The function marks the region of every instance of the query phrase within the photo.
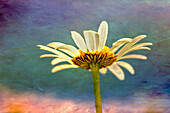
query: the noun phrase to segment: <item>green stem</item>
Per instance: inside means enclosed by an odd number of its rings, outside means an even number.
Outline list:
[[[102,113],[102,108],[101,99],[100,86],[100,82],[99,69],[99,65],[97,64],[92,64],[90,65],[93,79],[94,94],[95,99],[95,103],[96,113]]]

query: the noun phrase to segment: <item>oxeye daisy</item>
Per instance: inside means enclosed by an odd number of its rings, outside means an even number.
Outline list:
[[[128,63],[124,61],[120,61],[123,59],[129,59],[133,58],[138,59],[147,59],[147,57],[143,55],[135,54],[131,54],[129,55],[128,53],[133,51],[143,49],[150,50],[150,48],[145,46],[149,46],[153,44],[148,42],[146,43],[135,44],[146,37],[146,35],[140,35],[132,39],[130,38],[123,38],[113,43],[111,48],[105,46],[108,34],[108,24],[106,21],[102,21],[98,29],[98,32],[92,31],[93,30],[88,30],[83,32],[84,36],[84,38],[78,33],[75,31],[71,31],[71,35],[74,41],[78,47],[80,49],[78,49],[71,45],[66,44],[59,42],[53,42],[46,45],[47,46],[41,45],[37,45],[41,49],[54,53],[52,54],[45,54],[40,56],[40,58],[48,57],[52,57],[56,58],[51,61],[52,66],[58,64],[62,62],[69,62],[66,64],[61,64],[56,66],[52,69],[52,73],[59,71],[63,69],[72,68],[80,68],[84,69],[89,70],[92,72],[93,82],[95,101],[96,113],[102,113],[101,99],[100,88],[100,78],[99,73],[106,74],[108,68],[119,80],[124,80],[125,76],[123,70],[120,68],[123,67],[128,70],[131,74],[134,74],[135,72],[132,66]]]

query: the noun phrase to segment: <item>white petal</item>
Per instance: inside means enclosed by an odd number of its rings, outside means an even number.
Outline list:
[[[93,34],[94,40],[94,51],[98,50],[99,46],[100,41],[99,43],[100,39],[99,41],[99,34],[97,32]]]
[[[124,72],[123,71],[118,65],[114,63],[115,64],[113,64],[107,68],[120,80],[124,80],[125,78]]]
[[[146,37],[148,36],[145,35],[140,35],[136,37],[132,40],[131,44],[133,45],[141,40]]]
[[[72,58],[67,55],[61,52],[46,46],[40,45],[36,45],[39,47],[41,47],[39,48],[47,51],[49,51],[58,55],[58,57],[65,58],[66,59],[70,59]]]
[[[73,57],[75,56],[75,54],[69,50],[65,49],[58,49],[60,50]]]
[[[49,57],[58,57],[58,55],[50,54],[44,54],[40,56],[40,58]]]
[[[141,49],[152,50],[148,47],[140,47],[138,48],[134,49],[136,50]]]
[[[56,66],[50,71],[53,73],[54,73],[61,70],[71,68],[80,68],[78,66],[74,65],[67,64],[63,64],[61,65]]]
[[[130,59],[128,58],[132,59],[130,58],[139,59],[145,59],[143,60],[147,59],[147,57],[143,55],[133,54],[129,55],[128,55],[118,58],[118,60],[123,59]]]
[[[74,57],[75,56],[80,54],[80,53],[74,46],[68,45],[64,45],[57,48],[57,49],[61,50],[65,52]]]
[[[46,45],[52,47],[56,49],[61,46],[66,45],[64,43],[58,42],[53,42]]]
[[[53,65],[55,65],[61,62],[65,62],[66,61],[72,64],[70,60],[60,58],[56,58],[52,60],[51,63]]]
[[[128,43],[122,48],[120,50],[117,54],[119,58],[120,57],[123,56],[125,52],[131,48],[131,46],[132,46],[139,41],[146,37],[146,35],[140,35],[136,37],[132,40],[132,41]]]
[[[135,72],[133,68],[129,63],[122,61],[118,61],[115,63],[125,68],[132,74],[136,73]]]
[[[99,34],[97,32],[89,30],[89,32],[88,30],[89,34],[92,34],[90,35],[92,39],[93,37],[93,43],[94,41],[93,45],[93,48],[95,48],[91,51],[95,51],[98,50],[99,44],[100,43],[99,40]]]
[[[126,51],[123,55],[127,54],[128,53],[133,51],[142,49],[151,50],[149,47],[132,47],[132,48]]]
[[[113,53],[117,51],[121,46],[128,42],[132,41],[132,39],[130,38],[123,38],[113,43],[111,49],[110,48],[109,52]]]
[[[105,45],[107,39],[108,33],[108,23],[106,21],[102,21],[98,29],[98,32],[100,41],[99,48],[98,47],[99,51],[103,49]]]
[[[106,74],[107,72],[107,68],[103,68],[98,71],[102,74]]]
[[[84,31],[83,33],[86,41],[87,47],[90,52],[94,51],[94,39],[92,33],[89,31]]]
[[[75,31],[71,31],[71,34],[73,39],[76,44],[81,50],[82,51],[86,52],[87,51],[87,47],[83,38],[80,34]]]
[[[154,45],[151,43],[141,43],[136,45],[135,45],[130,48],[130,49],[125,52],[124,52],[123,56],[124,55],[132,51],[141,49],[152,50],[148,47],[142,47],[145,46]]]
[[[142,43],[134,45],[133,47],[140,47],[153,45],[153,44],[148,42],[146,43]]]

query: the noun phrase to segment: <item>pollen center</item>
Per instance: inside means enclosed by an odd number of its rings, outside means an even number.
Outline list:
[[[72,61],[73,63],[81,68],[86,69],[90,69],[90,64],[95,63],[95,64],[99,64],[99,69],[104,68],[111,65],[112,64],[117,60],[117,56],[113,53],[108,52],[110,48],[106,46],[105,46],[103,50],[94,52],[84,52],[80,50],[79,50],[81,54],[79,56],[72,58]]]

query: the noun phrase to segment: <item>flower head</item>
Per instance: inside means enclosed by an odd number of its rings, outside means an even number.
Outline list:
[[[137,44],[135,44],[147,36],[145,35],[140,35],[134,38],[135,39],[128,38],[124,38],[120,39],[112,44],[112,47],[110,48],[106,46],[105,45],[107,39],[108,31],[108,25],[106,21],[102,21],[98,29],[98,32],[93,31],[89,30],[83,32],[85,39],[78,33],[75,31],[71,31],[71,35],[74,41],[79,48],[80,49],[78,49],[73,46],[58,42],[54,42],[50,43],[45,46],[41,45],[36,45],[42,49],[51,52],[55,54],[45,54],[40,56],[40,58],[47,57],[54,57],[56,58],[52,60],[51,64],[54,65],[58,64],[62,62],[67,62],[70,64],[61,64],[56,66],[52,69],[52,73],[56,72],[63,69],[72,68],[80,68],[78,67],[85,69],[90,70],[90,66],[93,62],[94,63],[99,65],[100,72],[103,74],[106,74],[108,68],[118,79],[123,80],[125,79],[124,73],[120,66],[125,68],[132,74],[136,73],[135,72],[132,66],[129,63],[119,60],[132,58],[139,59],[147,59],[147,57],[142,55],[135,54],[125,55],[128,53],[137,50],[143,49],[150,50],[150,48],[144,46],[148,46],[153,44],[148,42],[147,43],[143,43]]]

